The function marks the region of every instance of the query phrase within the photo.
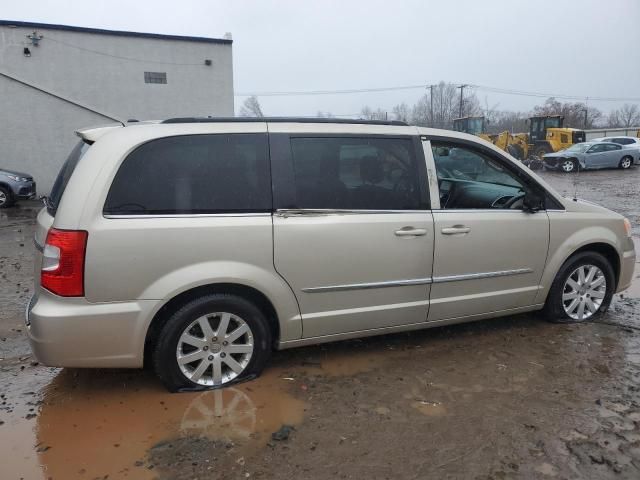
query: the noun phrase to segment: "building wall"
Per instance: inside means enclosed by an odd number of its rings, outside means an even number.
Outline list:
[[[230,44],[87,33],[38,28],[37,32],[44,37],[36,48],[25,36],[33,32],[32,28],[0,26],[0,167],[21,171],[35,175],[39,194],[47,194],[63,161],[77,140],[73,133],[77,129],[88,126],[111,123],[116,119],[160,119],[179,116],[233,116],[232,48]],[[166,72],[168,84],[149,84],[144,82],[144,71]],[[25,57],[22,50],[29,47],[32,56]],[[206,59],[211,60],[212,66],[205,65]]]

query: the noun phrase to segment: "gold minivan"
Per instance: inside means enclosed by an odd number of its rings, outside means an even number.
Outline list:
[[[635,259],[630,223],[622,216],[588,202],[562,197],[514,158],[477,137],[456,132],[415,127],[396,122],[290,119],[186,118],[79,130],[80,141],[67,160],[36,223],[36,292],[27,310],[27,324],[32,348],[38,360],[47,365],[69,367],[139,367],[150,364],[171,391],[225,386],[260,374],[272,350],[542,310],[551,321],[587,321],[608,307],[613,294],[630,286]]]

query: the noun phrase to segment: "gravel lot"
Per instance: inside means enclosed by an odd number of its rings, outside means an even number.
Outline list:
[[[229,389],[195,394],[167,394],[150,373],[139,371],[64,370],[39,366],[31,356],[22,321],[33,280],[33,223],[39,204],[31,203],[0,212],[0,479],[229,478],[461,478],[484,479],[535,478],[639,479],[640,469],[640,282],[624,295],[617,295],[609,312],[593,323],[565,325],[549,324],[534,314],[279,352],[261,378]],[[627,172],[612,170],[567,175],[545,172],[541,175],[563,193],[591,200],[624,214],[633,222],[635,236],[640,236],[640,167]]]

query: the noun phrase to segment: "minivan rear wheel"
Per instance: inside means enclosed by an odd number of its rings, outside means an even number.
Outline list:
[[[607,259],[599,253],[593,252],[584,252],[575,255],[565,262],[558,273],[549,292],[544,312],[548,320],[560,323],[581,322],[590,320],[605,311],[609,307],[615,286],[615,278],[613,269]]]
[[[190,301],[173,313],[162,328],[153,352],[153,361],[155,372],[170,391],[197,390],[221,387],[259,376],[269,357],[271,350],[271,333],[264,315],[255,305],[239,296],[227,294],[210,294]]]

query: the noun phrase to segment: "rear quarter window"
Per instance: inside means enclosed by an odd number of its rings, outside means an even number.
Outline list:
[[[68,183],[77,165],[86,152],[90,147],[90,145],[80,141],[73,149],[64,163],[54,183],[48,199],[46,200],[47,210],[51,216],[55,216],[57,211],[58,206]]]
[[[271,193],[267,135],[263,134],[217,134],[213,135],[193,135],[169,137],[151,141],[140,146],[123,161],[111,185],[103,211],[106,215],[137,215],[236,213],[266,212],[271,210]]]

